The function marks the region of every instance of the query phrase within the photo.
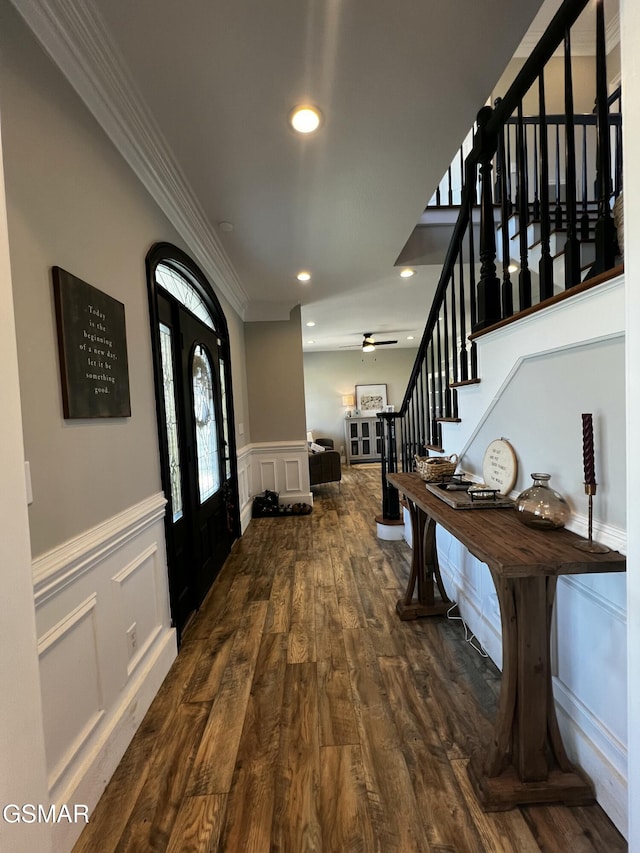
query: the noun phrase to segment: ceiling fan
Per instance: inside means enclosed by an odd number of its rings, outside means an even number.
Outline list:
[[[387,340],[381,341],[375,340],[374,333],[366,332],[363,335],[363,340],[361,344],[356,344],[343,346],[339,348],[359,348],[364,352],[370,352],[374,351],[376,347],[381,346],[398,344],[398,340]]]
[[[397,344],[397,340],[376,341],[372,332],[365,332],[363,335],[363,341],[361,347],[363,352],[369,352],[374,351],[377,346],[381,346]]]

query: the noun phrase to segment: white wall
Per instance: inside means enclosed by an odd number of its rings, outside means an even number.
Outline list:
[[[0,704],[0,804],[46,803],[48,797],[42,711],[36,640],[24,466],[24,459],[13,304],[9,259],[2,159],[2,141],[0,135],[0,306],[0,385],[2,389],[3,413],[0,424],[0,561],[4,593],[0,598],[0,682],[3,686]],[[31,826],[26,834],[23,825],[7,823],[0,818],[0,849],[6,853],[24,853],[28,850],[51,851],[49,827],[43,824]]]
[[[342,395],[355,393],[355,386],[362,384],[387,384],[387,403],[399,409],[416,356],[417,349],[386,347],[369,354],[359,351],[304,353],[304,371],[307,429],[313,431],[316,437],[333,438],[337,450],[344,445],[344,418],[345,410],[342,406]]]
[[[640,369],[640,292],[637,285],[640,280],[640,245],[630,235],[640,234],[640,165],[637,157],[632,154],[625,157],[624,189],[625,247],[627,354],[627,490],[628,544],[627,557],[628,637],[629,801],[629,850],[640,851],[640,811],[637,806],[640,801],[640,528],[638,524],[638,497],[637,486],[640,476]],[[623,143],[625,152],[635,152],[640,131],[640,53],[637,48],[640,41],[640,7],[636,0],[620,0],[622,74],[624,86],[623,115]]]

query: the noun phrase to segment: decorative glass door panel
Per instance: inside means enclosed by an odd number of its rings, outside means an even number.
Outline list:
[[[220,489],[220,475],[219,454],[214,395],[213,374],[210,360],[206,350],[201,344],[196,344],[193,352],[191,370],[193,389],[193,411],[196,428],[196,453],[198,476],[198,486],[199,502],[203,503]]]
[[[228,404],[226,388],[225,369],[225,364],[224,360],[221,356],[219,359],[220,383],[220,398],[222,414],[223,435],[224,447],[224,457],[225,479],[231,478],[231,462],[229,450],[230,449],[229,436],[228,411]]]
[[[169,460],[169,469],[171,489],[171,500],[172,518],[174,523],[181,519],[183,514],[182,477],[179,448],[180,447],[177,415],[176,410],[176,394],[172,348],[172,333],[170,327],[160,322],[160,342],[162,366],[163,391],[165,411],[165,422]]]

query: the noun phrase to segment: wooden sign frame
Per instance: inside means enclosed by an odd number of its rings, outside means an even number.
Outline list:
[[[52,272],[60,367],[64,419],[103,418],[119,418],[131,416],[125,318],[125,305],[59,267],[53,267]]]

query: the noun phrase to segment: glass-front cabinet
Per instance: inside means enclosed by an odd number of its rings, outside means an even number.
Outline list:
[[[383,426],[382,421],[375,417],[351,417],[345,419],[345,441],[347,464],[363,462],[377,462],[381,460],[383,436]]]

